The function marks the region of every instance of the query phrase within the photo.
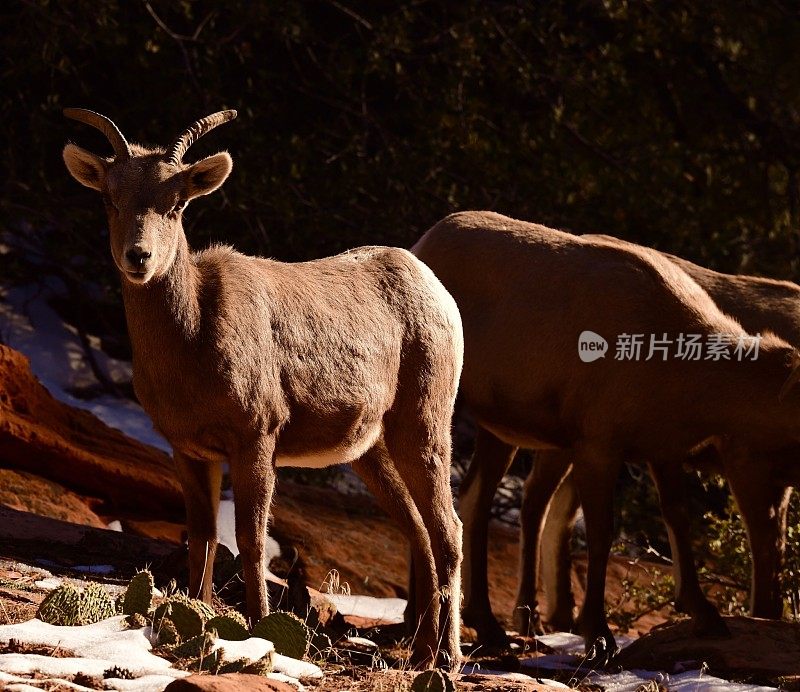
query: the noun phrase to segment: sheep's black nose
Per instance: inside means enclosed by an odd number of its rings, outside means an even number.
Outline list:
[[[126,252],[126,257],[131,264],[136,267],[139,268],[143,267],[146,262],[151,256],[151,252],[150,252],[138,247],[133,247]]]

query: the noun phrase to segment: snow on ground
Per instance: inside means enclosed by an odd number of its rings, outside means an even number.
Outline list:
[[[41,285],[30,285],[0,289],[0,332],[5,343],[30,358],[32,371],[55,398],[74,407],[89,410],[107,424],[142,442],[169,452],[170,446],[153,428],[149,418],[135,402],[105,394],[91,399],[80,399],[73,394],[76,390],[96,384],[96,380],[88,364],[76,330],[65,323],[48,304],[48,300],[63,294],[58,280],[50,278],[42,281]],[[131,376],[131,363],[110,358],[100,349],[97,339],[89,337],[92,353],[100,367],[116,382],[130,381]]]
[[[398,598],[382,598],[360,595],[331,594],[326,592],[325,598],[331,601],[342,615],[352,615],[370,619],[379,620],[395,624],[403,622],[403,615],[406,605],[406,600]]]
[[[79,690],[87,689],[77,685],[62,682],[64,678],[80,673],[102,678],[107,669],[118,666],[131,672],[136,678],[130,681],[106,680],[116,689],[140,692],[160,691],[174,679],[189,676],[188,672],[173,668],[170,662],[151,653],[153,633],[151,628],[126,629],[125,616],[117,616],[91,625],[68,627],[47,624],[36,619],[13,625],[0,626],[0,642],[7,642],[12,639],[32,645],[42,645],[73,652],[77,656],[60,658],[33,654],[0,654],[0,681],[5,689],[29,689],[24,676],[43,675],[63,683],[63,687]],[[244,641],[217,640],[213,650],[224,648],[223,661],[245,658],[255,662],[274,650],[274,645],[268,640],[253,637]],[[299,687],[298,678],[322,678],[321,668],[312,663],[274,654],[274,673],[271,677],[292,683]]]
[[[616,673],[607,673],[584,668],[580,663],[576,668],[576,657],[582,657],[584,649],[583,639],[578,635],[567,633],[555,633],[536,637],[537,641],[553,649],[556,653],[537,657],[523,658],[521,662],[522,669],[527,671],[536,677],[546,676],[547,671],[557,671],[572,670],[574,683],[598,685],[609,692],[636,692],[643,684],[653,680],[671,691],[678,690],[688,692],[720,692],[724,690],[732,692],[758,692],[772,690],[776,688],[747,684],[732,683],[710,675],[702,670],[693,670],[672,674],[659,671],[633,670]],[[622,649],[635,639],[621,635],[616,635],[617,642]]]
[[[14,674],[29,673],[36,669],[51,675],[68,674],[80,671],[80,665],[86,666],[83,671],[93,675],[117,665],[127,669],[137,676],[157,674],[180,678],[186,673],[171,668],[170,662],[151,653],[152,646],[146,632],[150,628],[127,629],[124,616],[118,616],[90,625],[70,627],[52,625],[36,619],[17,624],[0,626],[0,641],[7,642],[12,639],[27,643],[55,647],[75,653],[80,658],[52,658],[43,656],[35,657],[29,654],[0,654],[0,671]],[[77,659],[81,661],[77,669],[71,669]]]

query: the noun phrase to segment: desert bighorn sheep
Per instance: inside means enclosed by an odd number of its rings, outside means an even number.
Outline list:
[[[785,549],[786,514],[790,495],[789,485],[797,485],[798,473],[793,461],[800,449],[795,446],[783,449],[752,448],[733,437],[712,439],[699,454],[686,458],[686,464],[722,472],[728,479],[744,519],[753,554],[750,612],[757,617],[779,618],[781,614],[780,569]],[[566,630],[574,627],[570,574],[569,537],[579,502],[571,477],[567,476],[572,461],[569,450],[542,450],[526,481],[521,514],[521,539],[519,585],[514,618],[518,630],[540,629],[537,616],[536,589],[540,554],[547,557],[541,561],[541,571],[548,607],[543,619],[554,629]],[[671,255],[664,254],[706,290],[720,309],[738,319],[749,333],[772,331],[792,344],[800,344],[800,319],[792,306],[800,302],[800,287],[789,282],[746,276],[734,276],[712,271]],[[716,613],[701,591],[694,564],[679,466],[664,464],[653,470],[669,535],[676,575],[676,607],[695,615],[695,626],[701,631],[714,631],[720,628]],[[469,505],[481,514],[469,518],[468,525],[481,525],[488,521],[488,512],[494,490],[491,479],[497,479],[489,458],[476,453],[462,492],[478,489],[482,496]],[[489,610],[488,595],[470,593],[468,588],[464,597],[470,608],[466,616],[476,622],[483,637],[500,638],[500,630]],[[482,589],[486,567],[479,558],[485,552],[471,545],[471,540],[486,540],[475,532],[468,537],[466,553],[478,560],[465,560],[464,571],[475,576],[467,582]],[[618,239],[597,235],[584,238],[615,243]],[[754,462],[763,472],[752,474]]]
[[[495,483],[506,471],[517,447],[572,449],[574,474],[586,520],[589,555],[587,594],[578,622],[588,648],[599,659],[609,658],[617,648],[604,616],[605,574],[612,537],[612,493],[622,461],[648,461],[654,469],[681,461],[695,446],[716,435],[734,435],[752,445],[794,444],[800,441],[800,398],[787,387],[796,380],[794,347],[772,334],[763,337],[757,359],[715,361],[649,358],[618,360],[612,356],[584,363],[578,357],[579,334],[590,329],[612,340],[624,334],[687,335],[738,341],[751,338],[737,322],[723,313],[691,277],[658,252],[620,241],[576,236],[489,212],[465,212],[449,216],[426,233],[411,250],[432,268],[461,308],[466,352],[460,395],[480,426],[475,448],[497,479],[478,478],[478,483]],[[466,552],[481,549],[474,535],[484,533],[473,505],[486,495],[473,485],[462,496]],[[485,583],[476,588],[466,571],[464,590],[474,596],[486,592]],[[465,620],[475,604],[465,602]]]
[[[232,169],[231,157],[223,151],[189,165],[182,160],[189,146],[209,130],[236,117],[235,111],[222,111],[196,121],[166,149],[130,145],[109,118],[84,109],[66,109],[65,115],[101,130],[113,145],[114,158],[103,158],[69,143],[62,152],[68,170],[79,182],[102,193],[108,217],[112,256],[121,275],[123,300],[133,353],[134,388],[155,426],[171,444],[186,500],[191,594],[210,600],[222,462],[228,462],[235,500],[237,544],[242,555],[249,619],[256,621],[268,612],[264,547],[276,465],[318,467],[349,461],[392,513],[407,527],[415,568],[419,628],[414,644],[413,661],[421,666],[438,658],[442,665],[456,665],[459,659],[460,523],[454,512],[449,482],[451,446],[450,423],[462,362],[463,347],[460,318],[454,301],[426,266],[403,249],[366,247],[321,260],[292,264],[246,256],[222,246],[191,253],[180,221],[187,202],[220,187]]]
[[[745,524],[753,558],[749,612],[755,617],[781,618],[783,602],[780,587],[780,572],[786,545],[786,522],[790,488],[800,485],[800,470],[796,462],[800,449],[796,446],[780,449],[752,447],[732,437],[715,439],[702,450],[702,465],[720,471],[728,480]],[[555,628],[569,628],[572,620],[572,601],[569,579],[570,561],[568,539],[579,502],[571,477],[565,476],[571,462],[569,452],[542,452],[525,485],[521,526],[520,580],[517,604],[523,616],[534,609],[536,597],[537,552],[549,556],[542,564],[542,578],[548,606],[545,620]],[[737,319],[749,333],[773,332],[791,344],[800,345],[800,286],[791,282],[751,276],[722,274],[671,255],[664,254],[707,291],[720,309]],[[693,562],[684,558],[691,553],[688,535],[679,535],[686,530],[686,517],[681,517],[678,534],[673,536],[674,522],[670,534],[677,575],[677,602],[688,603],[687,588],[698,589]],[[664,513],[685,514],[685,501],[670,494],[680,482],[676,479],[666,482],[656,477]],[[690,466],[696,462],[693,454],[687,461]],[[760,470],[759,474],[751,472],[755,464]],[[476,473],[494,473],[477,469]]]

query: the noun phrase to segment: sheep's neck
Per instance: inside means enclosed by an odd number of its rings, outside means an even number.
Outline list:
[[[185,236],[181,233],[174,262],[165,274],[153,279],[143,286],[135,285],[123,278],[122,290],[129,333],[135,358],[164,357],[164,350],[180,351],[182,346],[191,346],[198,334],[200,319],[199,292],[199,272],[192,259]]]

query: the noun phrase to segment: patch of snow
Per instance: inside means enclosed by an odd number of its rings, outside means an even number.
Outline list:
[[[639,670],[628,670],[617,673],[606,673],[592,670],[583,664],[584,652],[583,638],[578,635],[567,633],[554,633],[536,637],[536,641],[540,642],[554,649],[558,653],[522,659],[520,663],[522,668],[535,674],[539,671],[554,670],[572,670],[575,684],[586,683],[599,686],[610,692],[634,692],[649,681],[655,681],[669,690],[679,690],[695,692],[765,692],[776,688],[755,685],[732,683],[710,675],[702,670],[693,670],[670,675],[664,672]],[[623,648],[636,639],[622,635],[616,635],[617,643]],[[494,671],[479,671],[492,675]]]
[[[372,649],[378,649],[378,645],[374,641],[361,637],[353,636],[345,638],[345,643]]]
[[[403,623],[406,600],[398,598],[380,598],[363,595],[350,595],[325,593],[325,598],[331,601],[342,615],[351,615],[370,619],[379,620],[394,624]]]
[[[62,580],[58,578],[54,577],[50,577],[45,579],[35,581],[34,585],[39,588],[50,591],[56,589],[62,584]]]
[[[729,682],[709,675],[698,670],[668,676],[666,681],[668,689],[672,691],[688,691],[701,690],[705,692],[766,692],[778,689],[773,687]]]
[[[558,632],[535,637],[536,641],[540,642],[553,649],[560,654],[570,654],[582,656],[584,653],[584,641],[582,636],[572,633]]]
[[[28,684],[30,679],[7,674],[0,671],[0,682],[4,682],[2,689],[7,692],[42,692],[43,687],[38,687]],[[35,681],[41,685],[53,686],[57,690],[72,690],[78,692],[92,692],[91,689],[65,680],[46,678],[40,678]]]
[[[293,686],[301,692],[305,692],[305,687],[296,679],[282,673],[273,672],[265,675],[266,678],[289,684]]]
[[[126,629],[125,616],[116,616],[91,625],[69,627],[52,625],[36,619],[18,624],[0,626],[0,642],[15,639],[26,643],[56,647],[73,652],[84,660],[102,660],[106,668],[118,665],[139,676],[154,674],[182,677],[186,673],[171,668],[170,662],[151,653],[151,644],[144,632],[145,628],[137,629]],[[7,661],[6,666],[16,663],[17,659],[6,658],[18,654],[7,654],[2,657]],[[42,657],[58,666],[58,661],[67,661],[75,659],[53,659]],[[23,672],[1,667],[5,672]]]
[[[640,670],[632,670],[613,674],[591,673],[584,680],[594,685],[599,685],[610,692],[635,692],[644,683],[654,680],[670,691],[699,692],[769,692],[777,688],[756,685],[730,682],[710,675],[702,670],[689,671],[675,675],[670,675],[665,673]]]
[[[257,637],[252,637],[241,641],[232,641],[221,639],[217,639],[212,647],[212,651],[223,649],[222,661],[233,661],[244,658],[251,662],[258,661],[275,649],[274,645],[271,641]]]
[[[322,670],[316,665],[312,663],[292,658],[276,653],[273,658],[275,672],[282,673],[292,678],[301,679],[306,678],[319,679],[323,677]]]
[[[120,521],[118,520],[114,520],[107,525],[107,529],[113,531],[122,532],[122,526]]]
[[[29,358],[33,373],[55,398],[74,407],[89,410],[107,424],[140,441],[171,453],[171,447],[154,429],[149,417],[134,401],[105,394],[89,400],[78,398],[71,391],[96,384],[96,380],[86,360],[82,345],[75,329],[65,323],[48,304],[48,300],[63,294],[63,288],[58,280],[51,278],[42,281],[41,285],[11,287],[3,290],[0,302],[0,330],[6,343]],[[131,363],[111,358],[101,350],[97,339],[88,337],[94,359],[114,383],[129,381],[131,377]]]
[[[63,677],[72,676],[80,672],[93,676],[103,677],[104,671],[112,667],[110,660],[84,657],[67,657],[61,658],[35,654],[18,654],[0,654],[0,668],[3,672],[23,675],[42,674],[57,677]]]

